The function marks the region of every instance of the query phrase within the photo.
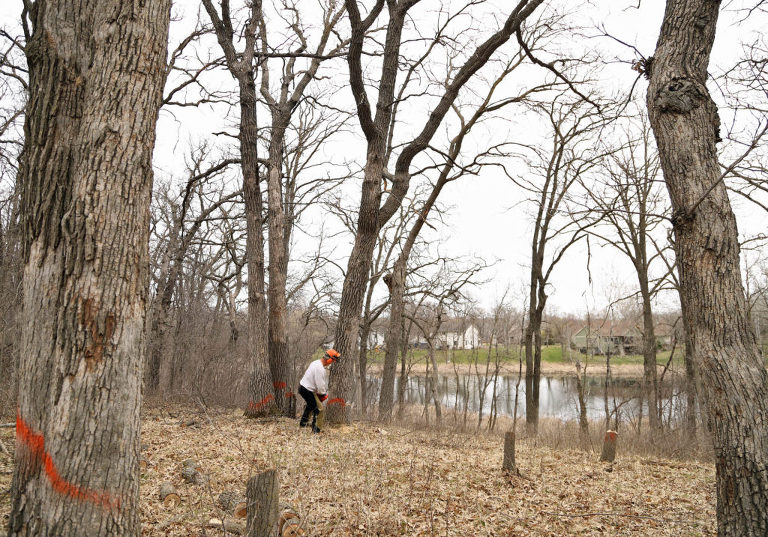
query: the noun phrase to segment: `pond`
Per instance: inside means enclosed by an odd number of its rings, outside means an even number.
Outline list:
[[[579,419],[577,382],[575,376],[541,377],[539,388],[539,414],[541,418],[552,417],[565,421]],[[484,384],[482,375],[438,375],[438,394],[443,407],[476,413],[480,408],[480,394]],[[637,419],[642,411],[643,416],[647,415],[647,404],[641,404],[642,381],[634,379],[614,378],[608,389],[608,406],[611,413],[617,407],[622,421]],[[605,416],[605,377],[586,377],[586,400],[588,420],[602,420]],[[497,411],[499,415],[512,416],[514,411],[517,376],[499,376],[495,387]],[[684,416],[686,406],[685,393],[666,383],[662,387],[662,402],[665,418],[675,420]],[[407,380],[405,399],[408,404],[424,405],[425,395],[430,389],[430,379],[423,376],[412,376]],[[494,386],[492,377],[485,387],[483,414],[488,415],[492,408]],[[519,384],[517,411],[518,416],[525,416],[525,382],[523,378]],[[380,378],[371,377],[371,393],[379,394]],[[399,382],[397,377],[395,390],[397,394]]]

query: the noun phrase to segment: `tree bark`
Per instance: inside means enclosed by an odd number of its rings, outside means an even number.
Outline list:
[[[502,471],[513,472],[516,472],[515,451],[515,430],[505,431],[503,456]]]
[[[264,237],[262,222],[263,218],[263,206],[258,166],[256,92],[252,69],[248,69],[239,79],[241,106],[240,143],[243,177],[243,192],[245,204],[247,237],[246,242],[248,273],[248,339],[251,356],[252,371],[249,385],[250,397],[246,414],[252,417],[269,412],[274,407],[268,357],[268,314],[265,294]]]
[[[531,295],[533,301],[529,310],[529,322],[526,328],[524,339],[526,368],[525,377],[526,419],[527,434],[536,435],[538,429],[539,407],[539,392],[541,360],[541,327],[543,312],[543,305],[538,304],[536,291],[539,287],[534,283],[539,279],[532,274]]]
[[[651,301],[651,294],[649,288],[647,269],[647,263],[643,260],[642,265],[637,267],[637,271],[641,293],[643,313],[643,353],[644,375],[644,390],[648,408],[649,424],[652,434],[657,433],[661,428],[659,401],[659,390],[656,366],[656,341]],[[639,255],[645,257],[645,249],[644,244]]]
[[[288,326],[286,290],[288,258],[285,239],[286,227],[286,217],[283,204],[282,187],[282,165],[285,142],[285,134],[290,118],[290,111],[272,106],[272,126],[268,159],[268,183],[269,273],[268,296],[269,311],[268,328],[268,351],[270,370],[273,382],[275,402],[282,414],[292,417],[286,394],[289,389],[290,374],[288,344]]]
[[[406,244],[403,251],[395,264],[391,273],[383,279],[389,287],[390,299],[390,321],[386,338],[385,355],[379,403],[379,420],[386,422],[390,421],[394,402],[394,382],[396,374],[398,353],[402,345],[404,311],[405,267],[409,253],[406,249],[410,244]]]
[[[24,302],[16,453],[9,535],[38,536],[81,535],[139,535],[139,412],[145,345],[145,316],[148,287],[148,235],[155,125],[162,96],[171,1],[129,3],[113,1],[83,2],[37,0],[30,14],[34,30],[26,49],[30,79],[30,96],[25,125],[25,144],[19,176],[22,193],[24,260]]]
[[[279,487],[277,474],[276,470],[267,470],[249,479],[247,483],[246,494],[248,506],[247,515],[247,526],[246,535],[250,537],[273,536],[277,527],[279,512]]]
[[[706,88],[707,68],[714,38],[720,3],[709,0],[668,0],[654,59],[650,65],[650,82],[647,94],[647,104],[660,155],[665,179],[672,203],[675,246],[679,267],[682,301],[686,306],[698,373],[702,381],[702,396],[709,418],[716,460],[718,534],[722,536],[755,536],[768,534],[768,419],[768,376],[748,321],[746,302],[741,281],[737,227],[718,164],[716,145],[719,127],[717,109]]]

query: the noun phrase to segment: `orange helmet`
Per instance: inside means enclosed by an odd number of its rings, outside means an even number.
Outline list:
[[[325,353],[324,357],[326,360],[339,361],[340,357],[340,353],[334,349],[328,349]]]

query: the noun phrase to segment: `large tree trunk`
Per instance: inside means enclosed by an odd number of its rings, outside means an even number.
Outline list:
[[[707,70],[720,4],[711,0],[669,0],[650,73],[647,101],[652,126],[656,137],[665,178],[672,202],[676,252],[679,265],[682,300],[689,318],[697,369],[702,381],[702,398],[707,409],[716,456],[718,534],[722,536],[756,536],[768,533],[768,377],[748,321],[746,303],[740,275],[739,248],[736,222],[718,164],[716,147],[719,125],[716,107],[706,88]]]
[[[286,287],[287,271],[287,245],[285,240],[286,220],[282,196],[282,163],[284,148],[285,133],[291,114],[278,108],[272,111],[273,117],[268,160],[268,187],[269,269],[268,299],[269,305],[268,334],[269,339],[268,346],[269,365],[273,383],[275,403],[283,414],[292,417],[293,408],[288,402],[286,395],[289,391],[290,374],[288,344],[288,329]]]
[[[379,230],[379,209],[381,194],[381,180],[383,169],[383,144],[380,151],[375,148],[370,149],[365,172],[355,242],[349,260],[343,287],[335,339],[335,348],[343,357],[332,372],[334,398],[341,400],[336,404],[328,407],[328,420],[336,422],[347,422],[349,418],[347,411],[347,403],[353,401],[355,392],[354,360],[349,358],[354,357],[359,332],[360,316],[373,253]]]
[[[30,97],[25,126],[25,145],[19,177],[22,192],[23,238],[25,247],[24,302],[16,453],[9,535],[40,536],[83,535],[139,536],[139,412],[145,344],[145,315],[148,286],[148,236],[155,124],[162,96],[170,0],[131,4],[112,0],[82,2],[37,0],[32,13],[34,32],[26,48],[30,72]]]
[[[246,241],[248,273],[248,345],[251,355],[251,377],[249,383],[250,400],[245,413],[251,417],[269,412],[274,406],[268,359],[268,323],[267,306],[265,298],[264,258],[263,205],[258,169],[256,89],[253,77],[253,71],[249,69],[239,77],[241,107],[240,134],[240,144],[243,178],[243,192],[245,204],[247,237]]]

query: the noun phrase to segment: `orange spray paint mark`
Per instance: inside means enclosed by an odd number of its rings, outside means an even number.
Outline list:
[[[274,395],[270,394],[265,397],[259,402],[250,401],[248,407],[250,411],[258,411],[267,404],[274,399]]]
[[[344,399],[342,398],[333,398],[327,403],[328,405],[335,404],[339,404],[340,406],[345,407],[346,403]]]
[[[286,398],[290,398],[295,396],[296,395],[292,392],[287,392],[285,395]]]
[[[16,429],[16,435],[18,442],[26,446],[30,453],[32,466],[42,464],[46,476],[54,491],[70,498],[95,504],[107,509],[120,509],[122,501],[106,492],[94,491],[71,483],[62,478],[51,456],[45,449],[45,441],[43,435],[33,431],[17,412]]]
[[[278,381],[273,384],[275,389],[280,390],[284,390],[287,386],[286,382]]]

